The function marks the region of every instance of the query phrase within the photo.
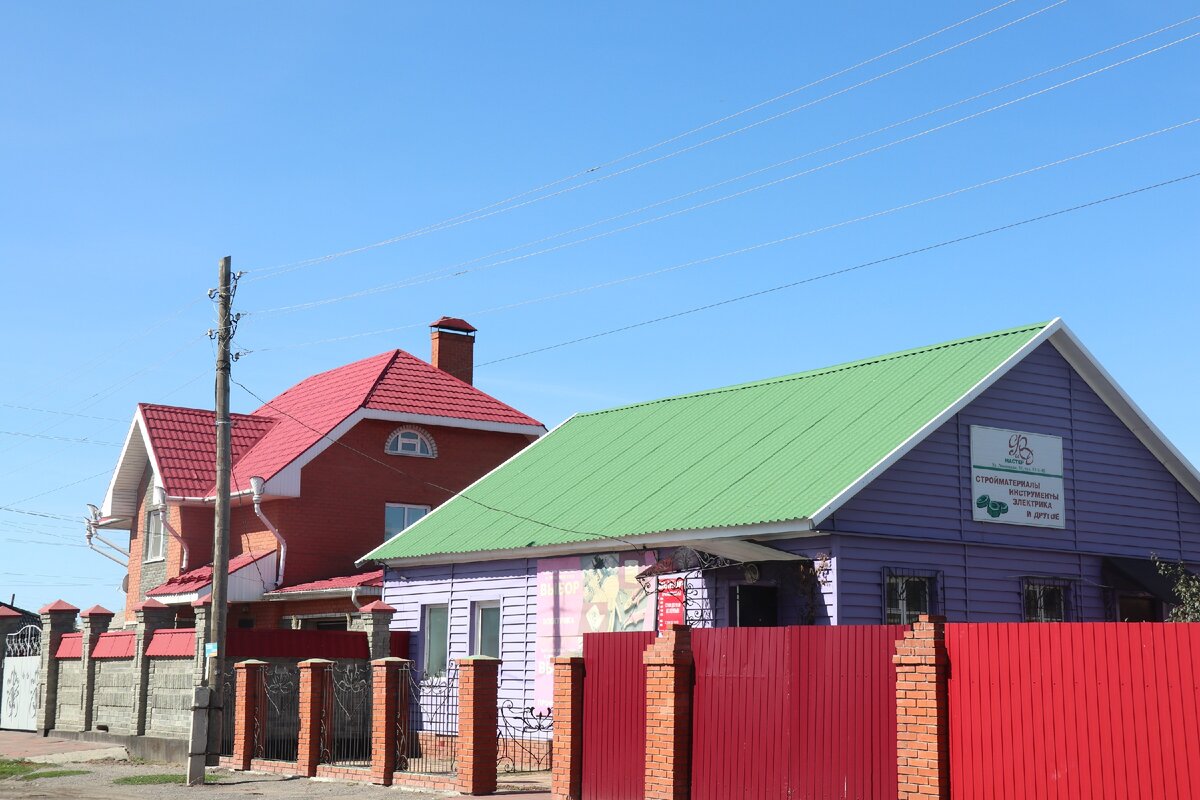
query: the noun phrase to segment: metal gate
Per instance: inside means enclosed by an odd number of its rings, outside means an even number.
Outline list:
[[[41,628],[35,625],[27,625],[16,632],[8,635],[5,642],[5,658],[3,662],[3,683],[0,689],[0,728],[31,731],[36,729],[39,698],[39,678],[41,659]]]
[[[583,638],[584,678],[583,703],[582,793],[584,800],[641,800],[644,796],[645,758],[645,668],[643,664],[643,652],[655,639],[655,632],[586,633]]]
[[[396,755],[396,771],[443,774],[456,774],[456,763],[459,685],[457,664],[451,663],[442,674],[417,676],[410,670],[402,671],[400,685],[400,708],[397,718]]]

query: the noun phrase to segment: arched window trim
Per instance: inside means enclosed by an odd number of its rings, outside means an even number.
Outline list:
[[[437,458],[437,444],[431,434],[421,427],[412,425],[404,425],[395,429],[390,433],[385,441],[384,452],[389,455],[424,458]],[[418,450],[414,452],[407,452],[401,449],[399,443],[401,436],[406,433],[410,433],[416,436]],[[428,451],[427,453],[420,452],[422,442]],[[397,443],[393,450],[393,442]]]

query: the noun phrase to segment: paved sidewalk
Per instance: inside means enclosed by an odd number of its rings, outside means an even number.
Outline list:
[[[124,748],[92,742],[70,740],[53,737],[42,737],[35,733],[11,731],[0,731],[0,758],[20,759],[44,763],[58,763],[88,761],[102,759],[125,759],[127,754]]]

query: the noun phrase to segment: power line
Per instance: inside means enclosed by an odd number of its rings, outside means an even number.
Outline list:
[[[1070,207],[911,250],[799,280],[627,325],[584,336],[481,363],[477,367],[487,366],[619,333],[750,299],[889,262],[1012,229],[1189,180],[1200,176],[1200,171]]]
[[[116,422],[124,421],[116,418],[83,414],[73,412],[34,407],[8,403],[0,403],[0,407],[26,411],[88,419],[101,421]]]
[[[17,508],[9,506],[0,506],[0,512],[5,512],[37,517],[75,522],[81,521],[82,517],[75,517],[39,511]]]
[[[471,268],[460,268],[487,258],[487,256],[446,269],[337,296],[254,312],[259,315],[292,313],[448,278],[456,278],[554,252],[676,217],[734,199],[870,155],[952,127],[1086,79],[1197,37],[1198,33],[1184,37],[1092,71],[990,107],[897,139],[801,171],[680,209],[551,247]],[[1078,63],[1200,17],[1196,15],[1187,20],[1064,64],[884,127],[714,184],[574,229],[580,230],[611,221],[678,200],[770,170],[974,100]],[[557,238],[565,234],[557,234],[539,241]],[[523,244],[508,250],[522,249]]]
[[[783,237],[621,278],[494,307],[469,312],[466,316],[475,317],[563,298],[661,275],[743,254],[858,223],[871,220],[1038,172],[1144,140],[1200,122],[1200,117],[1186,121],[1011,173],[881,210],[810,229]],[[353,334],[291,345],[261,348],[263,352],[272,350],[297,348],[374,334],[381,331],[374,331],[366,334]],[[404,328],[419,327],[411,324]]]
[[[93,445],[110,446],[121,446],[121,443],[95,440],[84,438],[67,437],[16,431],[0,430],[0,435],[67,442]]]
[[[561,532],[595,537],[620,542],[634,549],[644,549],[644,547],[633,543],[619,537],[592,531],[585,531],[559,526],[487,504],[468,495],[465,490],[458,492],[443,485],[420,478],[370,454],[360,450],[311,426],[289,413],[273,405],[235,379],[230,380],[264,406],[290,419],[330,443],[335,444],[372,462],[404,477],[446,493],[450,497],[457,496],[483,508],[517,519]]]
[[[326,262],[489,217],[559,196],[651,165],[716,142],[861,87],[947,53],[1041,14],[1066,2],[1060,0],[1022,17],[850,87],[735,130],[634,165],[613,173],[527,200],[522,199],[570,181],[595,173],[696,133],[837,77],[908,48],[1007,6],[1015,0],[1009,0],[1003,3],[890,50],[743,110],[603,163],[466,213],[374,243],[261,270],[257,277],[250,277],[251,281],[275,277],[301,268]],[[523,202],[509,205],[518,199]]]

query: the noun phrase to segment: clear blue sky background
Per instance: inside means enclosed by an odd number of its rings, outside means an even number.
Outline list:
[[[121,442],[138,400],[212,407],[209,289],[222,254],[247,271],[236,306],[250,313],[335,296],[468,262],[478,267],[540,247],[477,259],[792,158],[1077,58],[1197,13],[1194,3],[1072,0],[944,55],[717,142],[521,208],[258,281],[269,268],[373,243],[446,220],[629,153],[809,83],[988,8],[992,2],[913,3],[406,3],[5,4],[0,10],[0,245],[6,291],[4,379],[0,394],[0,505],[75,517],[102,500],[118,447],[13,436],[18,433]],[[463,315],[479,327],[477,359],[487,361],[873,259],[1200,170],[1200,124],[906,211],[653,277],[504,311],[489,309],[675,265],[866,215],[1093,149],[1200,116],[1199,38],[981,117],[751,194],[574,246],[455,277],[290,313],[249,315],[241,324],[236,378],[267,397],[309,374],[395,347],[428,357],[427,323],[442,314]],[[750,301],[478,369],[479,386],[553,426],[574,412],[786,373],[1061,315],[1185,454],[1200,461],[1197,358],[1199,180]],[[0,511],[0,594],[32,609],[57,597],[118,608],[121,568],[82,548],[82,523]],[[1200,31],[1195,22],[1071,68],[760,175],[540,245],[556,245],[670,212],[893,141]],[[1049,5],[1021,0],[921,44],[664,147],[555,188],[571,187],[813,101]],[[248,412],[258,404],[235,387],[233,409]],[[319,344],[306,343],[383,329],[387,332]]]

